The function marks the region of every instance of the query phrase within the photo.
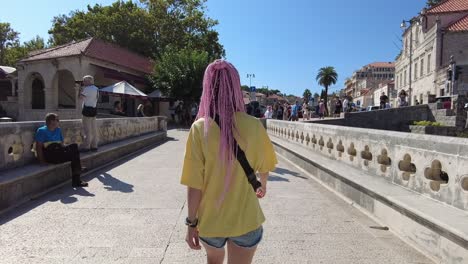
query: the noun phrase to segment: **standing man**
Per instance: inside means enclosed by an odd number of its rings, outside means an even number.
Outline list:
[[[380,97],[380,109],[384,109],[386,108],[386,104],[388,100],[388,96],[385,95],[385,91],[384,93],[383,91]]]
[[[80,94],[80,98],[83,102],[82,118],[82,122],[85,136],[84,146],[83,151],[98,151],[98,132],[96,119],[97,111],[97,103],[99,96],[99,92],[98,88],[94,84],[94,78],[89,75],[83,77],[83,88]]]
[[[291,110],[291,114],[290,121],[298,121],[299,104],[299,103],[297,100],[293,106],[292,106]]]
[[[349,106],[349,101],[347,96],[345,96],[345,98],[343,102],[343,112],[348,112]]]

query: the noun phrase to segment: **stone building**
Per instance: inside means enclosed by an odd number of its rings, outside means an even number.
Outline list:
[[[79,83],[84,75],[92,75],[95,79],[95,85],[101,88],[123,80],[127,81],[144,92],[149,86],[146,76],[151,73],[154,64],[149,58],[143,57],[121,47],[93,38],[88,39],[34,52],[17,63],[17,69],[18,95],[16,101],[17,115],[12,117],[22,121],[42,120],[47,112],[57,112],[62,119],[72,119],[81,117],[81,107],[78,96],[80,86]],[[112,96],[101,96],[98,108],[103,109],[111,109],[113,101],[121,99]],[[129,111],[134,109],[141,99],[127,100]],[[11,117],[13,114],[8,113]]]
[[[345,94],[353,98],[360,97],[367,93],[378,88],[380,84],[385,83],[391,82],[394,78],[395,68],[395,64],[392,62],[375,62],[364,66],[360,69],[354,72],[352,76],[346,80],[345,85],[346,86],[344,90]]]
[[[388,95],[390,106],[392,107],[396,107],[397,91],[395,90],[395,86],[394,82],[390,82],[390,83],[380,85],[379,88],[375,89],[373,93],[373,105],[375,106],[379,106],[380,104],[380,97],[383,91],[387,97]]]
[[[413,105],[416,99],[421,103],[427,103],[436,97],[460,94],[466,94],[468,88],[468,0],[447,0],[428,10],[424,9],[420,14],[412,19],[403,34],[403,46],[402,51],[396,62],[396,76],[395,85],[397,90],[405,90],[410,97],[409,102]],[[457,69],[458,74],[449,74],[450,67]]]

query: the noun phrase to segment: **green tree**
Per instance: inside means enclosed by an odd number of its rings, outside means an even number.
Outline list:
[[[15,42],[12,46],[8,47],[5,51],[5,55],[4,64],[10,66],[15,66],[16,63],[23,58],[27,56],[29,52],[42,49],[46,47],[45,44],[44,39],[38,36],[36,36],[36,37],[26,42],[21,45],[20,44],[19,42]]]
[[[244,92],[245,91],[249,92],[250,90],[249,86],[245,85],[242,85],[241,88]]]
[[[48,31],[51,36],[49,41],[51,45],[61,45],[75,40],[79,40],[90,37],[94,37],[120,45],[145,56],[159,59],[166,49],[178,50],[187,49],[201,50],[206,51],[211,59],[223,57],[225,53],[223,47],[219,43],[218,34],[213,28],[218,22],[207,17],[205,13],[205,0],[140,0],[140,4],[132,1],[117,1],[109,6],[96,5],[87,7],[86,11],[75,10],[68,15],[61,15],[54,17],[52,28]]]
[[[281,94],[281,91],[276,89],[272,89],[274,90],[270,90],[271,95],[272,94],[277,94],[275,95]]]
[[[11,65],[10,63],[6,63],[5,59],[6,57],[7,49],[16,45],[19,45],[19,33],[13,30],[10,25],[9,23],[0,23],[0,65],[4,65],[6,64]]]
[[[444,0],[428,0],[426,1],[426,5],[429,9],[430,8],[442,2]]]
[[[163,94],[170,97],[184,99],[191,101],[197,101],[201,96],[204,71],[210,62],[208,54],[206,51],[201,51],[185,49],[181,50],[167,50],[155,66],[153,74],[150,78],[155,89],[160,89]]]
[[[335,70],[333,66],[326,66],[328,67],[324,67],[320,68],[318,74],[317,73],[316,79],[320,85],[324,87],[324,93],[323,97],[326,111],[329,111],[327,110],[328,92],[329,86],[336,84],[336,83],[338,79],[338,75]]]
[[[305,89],[304,93],[303,94],[304,99],[308,101],[312,95],[311,91],[309,89]]]
[[[28,41],[24,42],[23,46],[28,52],[42,49],[46,48],[45,42],[44,39],[37,35],[36,37]]]

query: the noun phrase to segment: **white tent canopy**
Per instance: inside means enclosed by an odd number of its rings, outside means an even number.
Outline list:
[[[153,98],[159,98],[163,97],[161,91],[158,89],[154,91],[149,94],[148,93],[148,97]]]
[[[116,94],[133,96],[148,97],[147,95],[136,88],[127,82],[126,81],[122,81],[107,87],[100,89],[100,92],[111,93]]]

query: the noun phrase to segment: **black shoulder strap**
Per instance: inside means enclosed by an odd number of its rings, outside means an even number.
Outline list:
[[[253,169],[250,165],[246,157],[245,153],[239,146],[236,140],[234,138],[234,145],[235,145],[233,150],[236,155],[236,157],[238,161],[243,169],[249,182],[254,190],[255,192],[260,186],[261,188],[261,184],[258,180],[254,170]],[[218,115],[216,115],[214,120],[221,129],[221,127]]]

